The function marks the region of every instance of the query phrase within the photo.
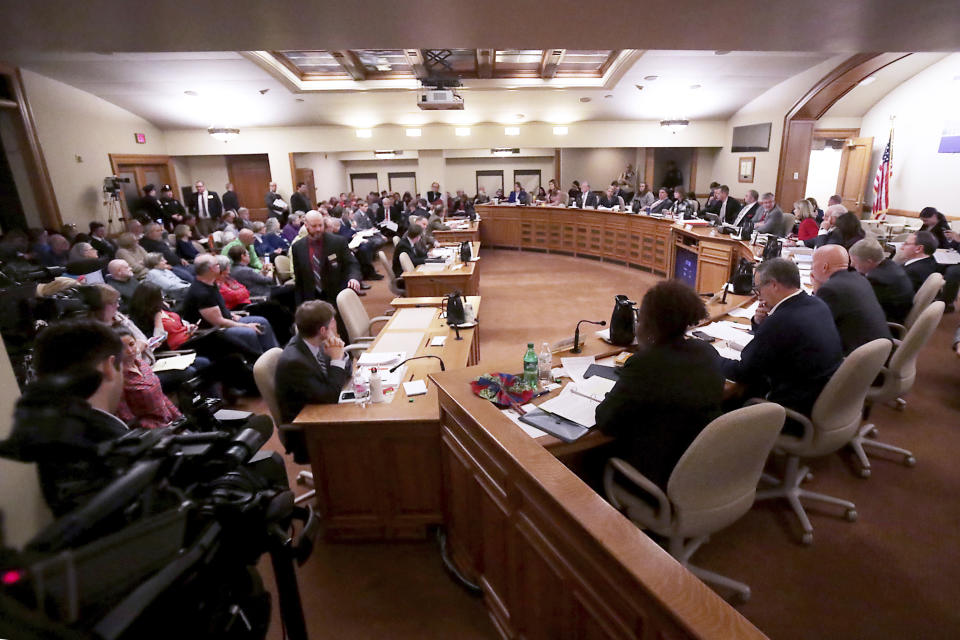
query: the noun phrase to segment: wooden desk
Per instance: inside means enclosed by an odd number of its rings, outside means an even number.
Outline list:
[[[440,297],[457,290],[468,296],[474,296],[479,295],[479,262],[470,262],[465,264],[459,263],[452,264],[441,270],[432,270],[429,265],[421,265],[411,272],[404,272],[403,277],[407,292],[410,297]],[[472,244],[473,257],[479,256],[480,243],[476,242]]]
[[[764,638],[761,632],[627,520],[535,440],[530,438],[490,403],[472,394],[468,382],[479,374],[497,369],[481,366],[429,376],[439,388],[444,515],[451,558],[462,574],[482,586],[485,603],[498,632],[505,638]]]
[[[428,394],[407,398],[401,386],[390,404],[369,404],[364,408],[354,404],[310,405],[304,408],[293,423],[303,428],[311,462],[325,539],[333,540],[424,539],[429,525],[441,524],[440,452],[438,392],[435,385],[428,381]],[[441,356],[448,369],[459,369],[479,362],[479,327],[461,330],[462,341],[455,341],[453,332],[436,316],[427,329],[394,329],[403,313],[401,309],[391,318],[371,347],[374,352],[385,336],[398,333],[426,333],[415,355],[433,354]],[[439,370],[439,364],[434,358],[409,362],[404,380],[425,379],[428,373]],[[445,347],[428,347],[430,337],[448,335]],[[480,298],[473,303],[479,314]]]
[[[480,221],[469,221],[469,226],[464,229],[454,229],[443,231],[434,231],[433,235],[437,242],[468,242],[475,243],[480,242]]]
[[[445,299],[444,295],[439,297],[418,297],[414,298],[408,297],[398,297],[391,300],[390,305],[397,309],[406,308],[429,307],[441,307]],[[480,296],[467,296],[467,302],[473,305],[475,309],[479,307]]]
[[[691,284],[698,293],[704,293],[718,291],[729,281],[741,256],[752,261],[755,257],[751,245],[732,236],[718,233],[713,227],[684,227],[676,224],[672,230],[672,237],[670,262],[671,266],[670,275]]]

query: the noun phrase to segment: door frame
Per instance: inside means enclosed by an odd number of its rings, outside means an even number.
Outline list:
[[[414,182],[414,192],[412,195],[416,198],[418,194],[416,179],[416,172],[411,171],[409,172],[388,172],[387,176],[388,178],[388,190],[392,193],[394,192],[392,182],[393,178],[413,178]]]
[[[537,188],[542,187],[542,171],[539,169],[513,169],[513,184],[520,181],[516,178],[519,176],[537,176]],[[511,192],[515,186],[511,183]]]
[[[500,169],[498,170],[475,170],[475,179],[476,183],[475,188],[475,194],[479,192],[479,177],[499,177],[501,185],[500,189],[505,191],[504,175],[504,171]],[[487,194],[491,198],[495,197],[493,195]]]
[[[171,182],[169,183],[174,193],[179,193],[179,186],[176,179],[176,172],[171,157],[166,155],[147,155],[117,154],[109,153],[109,157],[113,174],[117,174],[119,165],[157,165],[162,164],[166,165]],[[157,185],[158,190],[161,185]]]
[[[350,183],[350,191],[356,195],[356,190],[354,186],[354,179],[374,179],[377,183],[377,192],[380,193],[379,184],[379,176],[377,172],[364,172],[360,173],[349,173]]]

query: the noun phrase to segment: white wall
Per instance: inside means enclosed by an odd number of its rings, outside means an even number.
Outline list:
[[[960,215],[960,207],[956,195],[956,183],[960,173],[960,153],[942,154],[937,152],[944,123],[948,120],[960,120],[960,68],[960,54],[955,53],[928,67],[890,92],[862,117],[861,137],[874,136],[874,151],[870,169],[866,177],[867,184],[871,185],[890,132],[890,117],[894,115],[893,170],[890,187],[890,208],[917,211],[926,206],[934,206],[946,214]],[[866,188],[868,202],[873,202],[872,185]]]
[[[37,131],[63,221],[76,223],[82,229],[92,219],[106,220],[102,199],[103,177],[113,174],[108,154],[167,154],[165,134],[142,118],[91,94],[27,70],[22,70],[26,94],[36,120]],[[136,144],[134,133],[146,133],[147,144]]]
[[[820,203],[826,203],[831,195],[836,193],[842,154],[842,150],[827,147],[823,149],[811,151],[809,164],[805,198],[813,197]]]
[[[550,156],[515,157],[461,158],[446,158],[445,173],[444,179],[441,183],[443,191],[448,191],[452,194],[461,188],[468,194],[473,196],[476,192],[476,170],[502,170],[503,174],[505,194],[512,190],[515,170],[540,170],[541,184],[545,189],[549,179],[554,178],[554,157]],[[495,194],[488,193],[491,197]]]
[[[588,181],[594,190],[603,190],[625,170],[627,164],[631,164],[642,174],[644,168],[642,163],[638,163],[641,150],[634,148],[616,147],[612,148],[565,148],[560,151],[561,180],[559,185],[564,192],[569,189],[573,180]]]
[[[723,139],[719,145],[723,147],[717,155],[711,171],[705,166],[698,169],[698,183],[700,171],[708,172],[712,176],[707,182],[712,180],[729,185],[734,195],[745,193],[749,189],[754,189],[761,193],[775,191],[785,115],[813,85],[838,65],[848,55],[838,55],[782,82],[755,98],[735,113],[727,123]],[[732,131],[735,126],[772,122],[769,151],[732,153],[730,149],[732,140]],[[756,157],[754,183],[738,183],[739,157]]]
[[[302,154],[295,154],[294,159],[297,168],[308,168],[313,170],[317,198],[321,200],[348,190],[348,184],[344,164],[336,153],[306,153]]]
[[[187,156],[174,159],[178,183],[181,188],[190,186],[191,190],[197,180],[203,181],[207,189],[222,195],[225,189],[225,185],[229,180],[226,159],[224,155],[210,155],[206,156]],[[180,200],[181,194],[174,194]],[[263,189],[266,191],[266,184]]]
[[[323,192],[323,196],[327,198],[340,192],[351,190],[350,174],[365,173],[376,173],[378,178],[378,187],[380,191],[390,190],[388,174],[399,172],[417,172],[419,165],[417,159],[404,159],[388,160],[349,160],[341,161],[345,171],[344,188],[336,191]],[[429,187],[429,182],[425,189],[418,175],[417,188],[422,192],[426,192]],[[318,188],[318,198],[321,192]],[[365,196],[367,194],[356,194]]]

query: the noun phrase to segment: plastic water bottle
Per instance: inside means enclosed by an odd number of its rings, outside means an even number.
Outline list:
[[[376,368],[371,368],[369,383],[370,393],[370,401],[374,403],[383,403],[384,399],[382,381]]]
[[[538,358],[534,348],[534,343],[530,342],[523,359],[523,380],[525,384],[532,388],[536,388],[538,375]]]
[[[541,383],[545,384],[550,382],[552,367],[552,355],[549,343],[543,341],[538,361],[539,367],[539,379]]]
[[[358,365],[354,371],[353,377],[354,395],[355,393],[356,403],[364,409],[369,401],[369,396],[368,383],[364,380],[361,369]]]

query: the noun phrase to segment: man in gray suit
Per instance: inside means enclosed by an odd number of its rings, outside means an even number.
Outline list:
[[[778,236],[783,236],[783,211],[776,205],[774,194],[767,192],[761,197],[759,210],[754,216],[753,224],[756,231],[762,234],[774,234]]]

